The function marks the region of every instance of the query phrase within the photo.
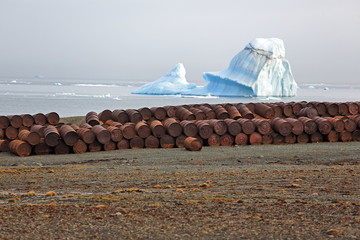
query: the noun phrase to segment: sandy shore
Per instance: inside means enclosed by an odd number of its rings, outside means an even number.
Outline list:
[[[327,239],[331,237],[335,239],[358,239],[360,235],[360,146],[358,142],[349,143],[333,143],[228,147],[206,147],[200,152],[190,152],[183,149],[153,149],[125,150],[82,154],[35,156],[20,158],[7,153],[0,153],[0,239],[7,239],[65,239],[231,239]]]

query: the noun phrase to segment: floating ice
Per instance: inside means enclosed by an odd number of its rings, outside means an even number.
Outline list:
[[[157,80],[146,84],[136,89],[133,93],[138,94],[162,95],[174,95],[182,93],[184,91],[195,88],[197,85],[188,83],[185,77],[186,73],[185,69],[182,63],[178,63],[167,73],[163,76]]]
[[[296,96],[297,85],[292,75],[289,62],[285,59],[285,48],[282,40],[275,38],[263,39],[265,38],[257,38],[249,43],[245,48],[232,59],[228,68],[222,71],[214,72],[206,72],[203,76],[208,84],[198,92],[211,93],[212,95],[227,96]]]
[[[189,84],[185,78],[185,70],[183,64],[178,64],[168,73],[156,81],[146,84],[137,89],[132,93],[143,94],[153,94],[164,95],[179,94],[183,95],[218,96],[245,97],[284,97],[295,96],[298,88],[292,74],[289,62],[285,58],[285,50],[283,41],[281,39],[273,38],[266,39],[262,38],[257,38],[252,41],[240,52],[232,59],[228,68],[224,70],[216,72],[207,72],[202,75],[207,84],[202,87],[197,87],[193,84]]]

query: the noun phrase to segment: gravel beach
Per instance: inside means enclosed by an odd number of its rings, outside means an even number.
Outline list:
[[[360,146],[358,142],[348,143],[331,143],[219,147],[205,147],[199,152],[190,152],[183,149],[154,149],[122,150],[81,154],[34,156],[22,158],[6,153],[0,153],[0,239],[7,239],[330,239],[360,239]]]

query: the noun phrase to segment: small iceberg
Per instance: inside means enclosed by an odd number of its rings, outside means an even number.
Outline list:
[[[172,70],[156,81],[148,83],[136,89],[133,93],[138,94],[167,95],[189,95],[208,96],[231,97],[288,97],[295,96],[298,88],[292,74],[289,62],[285,58],[285,49],[283,41],[277,38],[256,38],[245,46],[246,47],[232,59],[227,69],[215,72],[206,72],[202,75],[206,82],[205,86],[196,87],[196,85],[188,83],[185,78],[185,69],[182,63],[177,64]]]
[[[180,94],[185,91],[190,89],[194,89],[197,85],[188,83],[185,76],[186,72],[184,65],[182,63],[178,63],[167,73],[165,75],[154,81],[146,84],[136,89],[133,93],[136,94],[162,95],[175,95]]]

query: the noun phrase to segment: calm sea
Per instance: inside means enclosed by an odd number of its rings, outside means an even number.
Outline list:
[[[134,95],[130,93],[145,82],[121,80],[90,80],[33,78],[29,79],[0,78],[0,115],[21,114],[28,113],[33,114],[41,112],[46,113],[54,111],[60,114],[60,117],[84,115],[90,111],[94,111],[99,112],[105,109],[121,109],[147,107],[184,104],[199,103],[206,103],[265,102],[273,102],[282,101],[286,102],[295,101],[332,101],[336,102],[345,101],[360,101],[360,85],[339,85],[317,84],[301,84],[298,92],[298,96],[291,98],[225,98],[209,96],[204,97],[196,96],[189,97],[179,96],[166,96]]]

